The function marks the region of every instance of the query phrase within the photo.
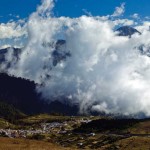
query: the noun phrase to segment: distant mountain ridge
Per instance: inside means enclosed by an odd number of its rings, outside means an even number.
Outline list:
[[[129,26],[123,26],[121,27],[116,30],[118,33],[117,35],[120,36],[127,36],[131,37],[132,35],[137,33],[137,34],[141,35],[141,32],[140,32],[134,28]]]
[[[65,60],[69,57],[71,57],[71,54],[69,50],[66,50],[66,41],[61,39],[57,40],[56,42],[42,43],[43,48],[46,47],[48,47],[52,49],[52,54],[49,55],[52,55],[53,63],[54,68],[58,63]],[[7,60],[7,57],[8,53],[11,53],[12,56],[16,62],[20,59],[19,58],[20,55],[23,51],[23,49],[19,48],[7,47],[9,48],[1,49],[0,50],[0,63],[4,63],[6,64],[6,68],[9,68],[10,67],[12,62]]]
[[[58,62],[71,56],[71,54],[69,50],[66,50],[66,40],[60,39],[59,39],[55,42],[47,42],[49,43],[43,42],[42,45],[44,47],[51,47],[53,50],[52,54],[53,58],[53,62],[54,66],[57,65]],[[119,28],[115,31],[118,32],[117,36],[127,36],[131,37],[132,35],[137,33],[137,34],[141,35],[141,32],[140,32],[136,29],[130,26],[123,26]],[[1,49],[0,50],[0,63],[4,61],[5,61],[6,58],[5,57],[8,52],[11,51],[16,58],[19,59],[19,55],[21,54],[22,50],[23,49],[19,48],[7,47],[9,48]]]

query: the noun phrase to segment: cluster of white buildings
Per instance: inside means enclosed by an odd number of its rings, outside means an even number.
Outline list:
[[[28,130],[18,129],[20,130],[10,129],[0,129],[0,136],[4,136],[12,138],[26,138],[27,136],[39,134],[45,134],[54,133],[54,132],[58,134],[64,134],[68,132],[69,131],[71,131],[66,127],[69,127],[67,126],[71,124],[74,125],[72,124],[87,123],[91,121],[92,120],[88,120],[80,119],[79,120],[65,121],[61,123],[57,122],[47,123],[41,123],[39,129],[34,129],[32,128]]]

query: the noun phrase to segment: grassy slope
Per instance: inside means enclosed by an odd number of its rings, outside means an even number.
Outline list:
[[[1,101],[0,104],[0,129],[9,128],[13,128],[17,127],[15,124],[18,120],[19,119],[26,117],[27,116],[14,107],[13,106]]]
[[[149,150],[150,148],[150,138],[148,137],[133,137],[125,139],[115,142],[117,143],[114,143],[119,150]]]
[[[59,146],[55,144],[50,143],[42,141],[31,140],[21,139],[16,139],[4,138],[0,138],[0,150],[72,150],[69,148],[64,148]]]
[[[10,121],[11,122],[16,121],[16,120],[24,117],[27,116],[14,107],[13,106],[1,101],[0,104],[0,117]]]
[[[20,122],[26,124],[32,124],[44,122],[62,122],[68,120],[70,120],[70,117],[68,116],[56,116],[45,114],[40,114],[38,115],[30,116],[23,119],[20,119]]]
[[[1,118],[0,119],[0,129],[10,128],[14,128],[14,125],[5,120]]]
[[[146,121],[142,121],[137,124],[134,126],[129,128],[128,131],[133,134],[138,134],[136,133],[141,134],[150,134],[150,120],[144,120]]]

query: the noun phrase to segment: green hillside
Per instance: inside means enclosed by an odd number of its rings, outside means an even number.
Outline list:
[[[11,105],[8,104],[4,102],[0,102],[0,118],[6,119],[7,120],[12,123],[18,119],[24,118],[26,115],[25,114],[21,112],[17,109]]]

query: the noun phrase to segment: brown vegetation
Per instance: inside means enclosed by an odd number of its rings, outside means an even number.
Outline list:
[[[6,138],[2,138],[1,136],[0,141],[0,150],[71,150],[70,148],[66,148],[58,146],[58,145],[42,141],[31,140],[25,139],[18,139]]]

